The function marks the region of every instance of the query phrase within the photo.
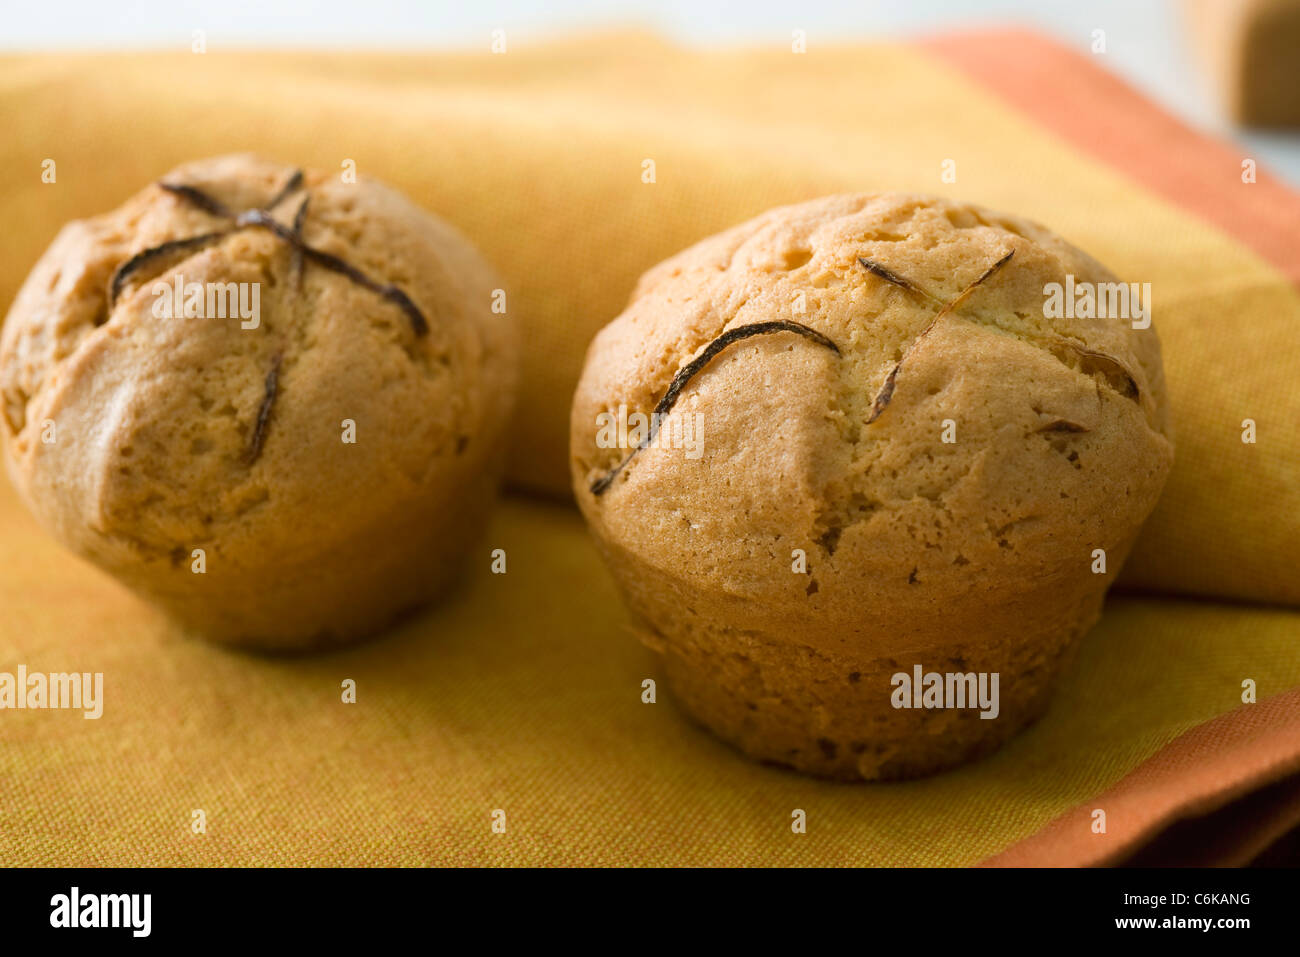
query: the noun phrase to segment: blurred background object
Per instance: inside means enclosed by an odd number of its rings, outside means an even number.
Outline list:
[[[1217,92],[1228,115],[1236,122],[1249,126],[1272,127],[1300,127],[1300,0],[1187,0],[1189,30],[1195,48],[1218,87]]]

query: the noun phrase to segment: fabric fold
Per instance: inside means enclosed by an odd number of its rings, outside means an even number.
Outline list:
[[[1298,782],[1288,777],[1300,769],[1300,688],[1254,704],[1248,704],[1188,731],[1133,770],[1118,783],[1065,814],[1029,838],[984,862],[996,866],[1079,866],[1120,863],[1144,842],[1178,821],[1204,816],[1270,783],[1278,787],[1238,811],[1242,819],[1234,815],[1186,829],[1187,839],[1197,834],[1211,847],[1176,846],[1169,854],[1184,854],[1188,863],[1245,863],[1300,822]],[[1097,811],[1104,812],[1105,831],[1096,830]]]

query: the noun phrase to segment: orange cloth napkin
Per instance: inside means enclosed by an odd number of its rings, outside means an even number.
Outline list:
[[[1300,197],[1262,172],[1244,184],[1237,150],[1193,134],[1087,59],[1030,33],[964,34],[935,41],[784,50],[685,51],[640,35],[583,37],[492,54],[344,55],[222,52],[0,57],[0,168],[7,184],[0,208],[15,227],[0,233],[0,304],[5,304],[63,220],[106,210],[183,159],[247,148],[290,163],[335,169],[349,159],[455,223],[498,265],[529,347],[513,442],[515,486],[566,496],[567,409],[587,341],[620,310],[641,271],[688,244],[772,206],[839,191],[905,189],[949,194],[1040,219],[1132,281],[1152,282],[1177,431],[1179,461],[1123,579],[1168,597],[1113,597],[1045,719],[988,760],[923,782],[846,787],[751,764],[684,720],[666,694],[650,706],[639,695],[654,663],[626,632],[624,612],[573,508],[517,498],[504,504],[460,594],[371,644],[333,655],[283,661],[233,654],[183,636],[112,582],[58,549],[3,488],[0,497],[0,670],[103,671],[106,706],[97,722],[69,712],[0,711],[0,861],[43,864],[853,864],[1096,863],[1122,861],[1184,818],[1221,813],[1297,771],[1300,670],[1300,295]],[[1272,823],[1235,843],[1238,857],[1266,846],[1290,826],[1286,798],[1265,791]],[[490,573],[490,550],[507,549],[508,573]],[[1206,774],[1205,734],[1226,758]],[[1256,682],[1259,704],[1241,704],[1243,679]],[[791,833],[793,810],[808,812],[808,834]],[[1258,442],[1240,442],[1244,418],[1257,421]],[[357,681],[357,703],[340,701],[340,683]],[[1105,834],[1089,827],[1096,808],[1108,810]],[[41,182],[43,160],[56,160],[57,182]],[[643,160],[655,160],[656,182],[642,182]],[[206,833],[192,832],[193,811],[204,810]],[[506,833],[492,832],[493,811],[505,812]]]

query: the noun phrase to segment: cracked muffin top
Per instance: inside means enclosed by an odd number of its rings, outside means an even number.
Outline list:
[[[491,313],[492,290],[500,285],[488,266],[456,232],[386,186],[234,155],[194,162],[177,168],[110,213],[67,225],[34,269],[12,305],[0,339],[0,426],[11,476],[32,509],[65,543],[109,568],[168,559],[199,545],[216,549],[234,561],[289,560],[339,543],[443,482],[444,473],[473,474],[503,432],[513,391],[515,343],[505,316]],[[210,290],[257,290],[258,316],[170,313],[168,290],[194,286]],[[357,454],[338,454],[346,420],[355,424]]]
[[[915,194],[838,195],[776,210],[702,242],[662,263],[643,276],[627,308],[592,343],[572,410],[572,472],[578,501],[604,548],[703,590],[778,606],[812,597],[826,615],[859,616],[864,602],[908,592],[927,602],[954,591],[985,590],[992,600],[1015,589],[1008,582],[1087,566],[1090,548],[1126,548],[1154,504],[1172,460],[1160,350],[1154,328],[1135,328],[1129,317],[1078,317],[1088,309],[1046,309],[1050,283],[1080,287],[1119,281],[1098,262],[1036,224],[962,203]],[[667,439],[637,450],[637,434],[620,448],[601,438],[600,421],[657,409],[698,423],[698,450],[691,456]],[[790,574],[791,550],[806,549],[811,578]]]

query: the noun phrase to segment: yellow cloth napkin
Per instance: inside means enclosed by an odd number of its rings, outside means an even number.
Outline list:
[[[0,669],[104,671],[106,704],[98,722],[70,712],[0,712],[0,859],[8,863],[971,864],[1009,848],[1123,777],[1182,733],[1239,705],[1242,678],[1255,679],[1262,699],[1300,684],[1300,615],[1295,611],[1132,597],[1113,599],[1046,719],[988,760],[924,782],[859,788],[816,781],[750,763],[686,722],[665,693],[651,706],[639,697],[653,663],[626,631],[624,613],[573,509],[534,501],[507,501],[472,561],[466,592],[372,644],[329,656],[281,661],[229,653],[183,636],[101,574],[65,554],[37,528],[6,487],[0,498]],[[568,404],[589,336],[620,310],[641,271],[682,247],[772,206],[840,191],[903,189],[948,194],[1032,217],[1057,230],[1131,281],[1151,282],[1173,402],[1179,461],[1125,576],[1129,583],[1193,594],[1300,604],[1300,385],[1300,297],[1279,262],[1068,138],[978,78],[941,47],[894,44],[789,50],[683,51],[649,37],[616,35],[510,47],[509,54],[345,55],[223,52],[0,57],[0,167],[7,187],[0,201],[0,306],[6,304],[61,222],[106,210],[183,159],[249,149],[291,164],[338,170],[349,159],[459,226],[499,268],[529,348],[512,444],[515,485],[565,495]],[[508,573],[491,575],[489,550],[507,548]],[[1012,48],[1055,54],[1051,44],[1021,36]],[[1070,80],[1087,83],[1092,66],[1061,62]],[[1258,421],[1258,443],[1241,443],[1241,420]],[[357,704],[342,704],[340,682],[357,680]],[[808,834],[791,833],[793,810],[808,812]],[[191,833],[193,810],[206,811],[207,834]],[[43,160],[56,161],[57,182],[41,182]],[[506,833],[491,832],[493,810],[505,811]],[[945,160],[955,161],[956,183],[942,181]],[[655,183],[643,183],[644,160],[654,160]]]
[[[375,643],[323,657],[268,659],[233,653],[178,636],[157,615],[100,573],[69,557],[29,519],[6,488],[0,495],[3,628],[0,661],[50,671],[104,672],[104,717],[88,721],[75,711],[0,712],[0,860],[13,864],[158,865],[383,864],[964,865],[997,853],[1104,788],[1187,729],[1238,705],[1239,675],[1255,677],[1262,694],[1300,684],[1296,613],[1133,599],[1114,600],[1044,720],[987,760],[927,780],[886,786],[832,784],[753,763],[688,722],[665,692],[643,705],[641,682],[657,676],[652,657],[627,633],[623,609],[574,509],[509,500],[498,515],[463,594]],[[491,574],[489,550],[507,550],[507,574]],[[356,681],[356,704],[342,704],[341,683]],[[807,834],[790,830],[796,808],[807,813]],[[206,835],[190,832],[195,809],[206,814]],[[495,810],[505,811],[505,834],[491,831]]]

